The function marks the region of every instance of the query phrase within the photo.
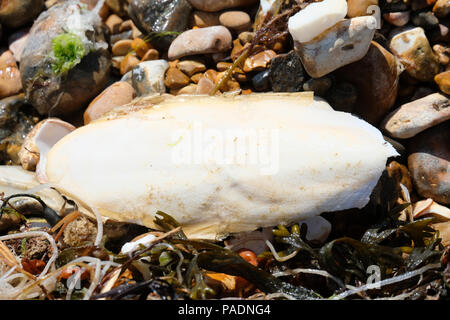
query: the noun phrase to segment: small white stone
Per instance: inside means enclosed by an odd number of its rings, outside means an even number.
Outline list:
[[[156,237],[154,235],[150,234],[136,241],[130,242],[125,243],[122,247],[121,249],[121,253],[126,255],[130,255],[141,247],[139,246],[142,245],[146,247],[153,242],[153,241]]]
[[[343,19],[344,19],[347,14],[347,4],[346,0],[323,0],[325,1],[310,4],[305,8],[290,18],[288,24],[289,32],[295,40],[301,43],[307,42],[313,39],[317,36]]]

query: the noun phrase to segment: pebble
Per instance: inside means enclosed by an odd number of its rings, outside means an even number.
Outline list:
[[[329,78],[331,77],[323,77],[321,78],[311,78],[303,84],[303,90],[306,91],[313,91],[316,96],[324,97],[330,89],[332,87],[333,81]]]
[[[371,24],[377,21],[369,15],[364,17],[358,17],[341,21],[331,28],[325,33],[309,42],[305,43],[296,42],[296,50],[300,57],[304,67],[307,72],[311,77],[318,78],[323,76],[343,66],[359,60],[365,56],[368,51],[375,32],[375,28],[371,28]]]
[[[0,99],[14,95],[20,92],[22,88],[21,76],[15,60],[11,51],[7,50],[0,57]]]
[[[231,48],[232,38],[230,31],[225,27],[221,26],[210,27],[188,30],[179,35],[171,44],[168,53],[169,60],[177,59],[186,56],[203,54],[223,52],[227,51]]]
[[[374,5],[378,6],[378,0],[347,0],[348,8],[348,14],[347,12],[348,17],[352,18],[360,16],[370,15],[371,14],[369,8],[369,7]]]
[[[427,129],[450,119],[450,101],[447,97],[439,93],[435,93],[422,98],[405,104],[388,115],[381,126],[391,137],[396,138],[405,139],[410,138]]]
[[[448,141],[450,141],[450,122],[446,122],[425,131],[410,140],[409,149],[411,153],[408,158],[408,167],[412,177],[415,188],[419,195],[425,198],[431,198],[435,201],[445,205],[450,204],[450,150],[448,147]]]
[[[187,0],[129,0],[128,12],[135,25],[141,30],[147,33],[169,31],[181,32],[186,29],[192,9]]]
[[[193,18],[193,25],[198,26],[196,27],[202,28],[220,25],[219,17],[219,13],[215,13],[200,11],[195,11],[192,16]]]
[[[92,101],[84,113],[84,124],[86,125],[91,122],[99,118],[104,114],[110,111],[115,107],[124,105],[132,101],[135,96],[135,92],[132,86],[125,82],[119,81],[106,88],[103,92]]]
[[[437,56],[440,64],[445,66],[449,64],[450,60],[450,48],[446,46],[439,44],[437,44],[433,46],[433,50],[434,52]]]
[[[420,81],[432,81],[434,77],[439,71],[439,61],[433,52],[423,29],[419,27],[401,32],[393,37],[390,42],[390,46],[391,52],[397,56],[403,64],[410,76]]]
[[[254,88],[256,92],[270,91],[271,84],[270,77],[269,78],[270,71],[269,70],[265,70],[256,74],[252,79],[252,83]]]
[[[219,17],[220,24],[232,30],[237,32],[241,32],[247,30],[251,25],[251,19],[249,15],[245,12],[241,11],[227,11],[222,13]]]
[[[438,18],[445,18],[449,15],[450,11],[450,2],[447,0],[437,0],[433,8],[433,11]]]
[[[449,71],[443,72],[436,75],[434,79],[436,83],[439,87],[442,92],[446,94],[450,94],[450,69]]]
[[[406,166],[397,162],[398,161],[392,161],[387,165],[386,169],[388,174],[390,178],[394,179],[396,182],[398,192],[401,192],[401,189],[400,184],[402,184],[407,188],[410,193],[413,189],[411,176]]]
[[[115,34],[111,35],[110,39],[111,45],[113,45],[117,42],[121,40],[132,39],[132,30],[128,30]]]
[[[214,82],[207,77],[205,76],[204,76],[199,80],[196,92],[196,94],[202,95],[203,94],[208,94],[213,90],[215,86]]]
[[[264,50],[252,56],[247,58],[245,61],[243,69],[244,72],[259,71],[266,68],[268,65],[276,55],[276,53],[272,50]]]
[[[169,68],[169,65],[166,60],[159,60],[147,61],[139,63],[136,67],[132,69],[131,74],[131,81],[132,85],[136,92],[138,96],[143,96],[156,93],[160,93],[161,94],[166,92],[166,89],[164,81],[166,72]]]
[[[206,66],[204,64],[197,61],[191,60],[183,60],[185,61],[180,61],[177,66],[180,70],[190,77],[195,74],[206,70]]]
[[[129,39],[126,39],[124,40],[117,41],[113,46],[112,49],[113,56],[124,56],[131,52],[132,48],[132,43],[133,41]]]
[[[306,8],[300,11],[293,16],[289,18],[288,27],[290,33],[295,41],[302,43],[308,42],[320,35],[326,30],[333,26],[345,17],[347,13],[347,2],[344,0],[325,0],[323,1],[309,4]]]
[[[278,55],[272,59],[271,65],[269,70],[269,77],[271,81],[272,90],[275,92],[295,92],[302,91],[304,80],[305,82],[305,72],[302,65],[301,61],[299,57],[294,50],[286,54],[282,54]]]
[[[134,39],[139,37],[143,35],[133,22],[132,20],[127,20],[123,22],[120,27],[119,30],[120,33],[127,31],[131,31],[131,38]]]
[[[149,49],[144,55],[141,60],[141,61],[145,61],[158,60],[159,58],[159,52],[155,49]]]
[[[383,14],[383,18],[389,23],[395,26],[400,27],[404,26],[409,22],[410,18],[410,11],[404,11],[402,12],[391,12]]]
[[[192,75],[190,79],[193,83],[198,84],[198,83],[203,76],[203,74],[201,73],[196,73],[198,74],[194,74],[193,77]]]
[[[226,9],[244,6],[248,6],[254,4],[258,2],[258,0],[189,0],[190,3],[195,9],[208,12],[217,12]]]
[[[183,88],[178,91],[177,95],[188,94],[186,95],[191,95],[196,94],[197,88],[198,86],[195,84],[191,84]]]
[[[44,4],[44,0],[2,0],[0,7],[0,24],[9,28],[17,28],[23,26],[32,21],[37,17],[42,10]]]
[[[416,14],[413,15],[411,19],[412,23],[416,26],[421,27],[426,30],[428,30],[433,29],[437,27],[439,23],[439,21],[433,13],[433,12],[429,11],[427,12],[420,12]]]
[[[355,107],[358,97],[358,92],[356,88],[352,83],[348,82],[338,82],[330,89],[329,93],[326,98],[332,107],[337,110],[347,112],[351,112]]]
[[[135,56],[131,54],[127,54],[121,62],[120,65],[120,71],[121,75],[124,75],[140,63],[140,60]]]
[[[119,33],[120,27],[123,22],[123,21],[118,15],[114,14],[113,14],[109,16],[105,22],[111,33],[111,34],[115,34]]]
[[[368,52],[362,59],[337,70],[334,74],[336,75],[338,81],[347,81],[353,84],[356,88],[358,92],[358,98],[355,107],[351,112],[376,126],[386,115],[394,105],[397,97],[400,71],[396,58],[388,51],[375,41],[372,41]]]
[[[14,57],[14,59],[18,62],[20,62],[21,56],[26,42],[28,38],[29,32],[28,34],[28,29],[20,31],[19,31],[13,34],[9,39],[9,49],[12,53]]]
[[[150,48],[151,48],[147,42],[140,38],[136,38],[132,40],[131,47],[134,52],[135,52],[138,57],[142,59]]]
[[[179,89],[186,86],[190,83],[190,79],[182,72],[179,69],[175,68],[169,68],[166,74],[165,83],[166,86],[170,89]]]
[[[239,39],[241,43],[245,44],[247,43],[251,43],[253,40],[255,36],[255,32],[246,31],[242,31],[238,36],[238,40]]]

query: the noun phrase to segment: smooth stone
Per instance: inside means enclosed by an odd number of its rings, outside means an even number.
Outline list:
[[[434,79],[436,83],[439,87],[442,92],[446,94],[450,94],[450,71],[445,71],[447,72],[443,72],[436,75]]]
[[[347,2],[344,0],[323,0],[325,1],[312,3],[305,8],[289,18],[288,25],[289,32],[292,36],[294,40],[301,43],[308,42],[319,36],[328,29],[333,26],[345,17],[347,13]]]
[[[120,65],[120,74],[123,75],[124,75],[131,70],[140,63],[140,60],[135,56],[131,54],[127,54],[121,62]]]
[[[20,62],[21,56],[27,40],[28,39],[29,31],[28,29],[13,33],[9,38],[9,49],[12,53],[14,57],[17,62]]]
[[[355,107],[358,97],[358,92],[356,88],[352,83],[346,82],[339,82],[332,86],[326,98],[330,105],[336,110],[347,112],[351,112]]]
[[[416,26],[421,27],[426,30],[429,30],[437,27],[439,23],[439,21],[437,17],[430,11],[426,12],[420,12],[416,14],[413,15],[411,19],[412,23]]]
[[[301,61],[299,57],[294,51],[289,52],[291,53],[277,55],[276,57],[272,59],[271,65],[269,71],[269,76],[271,83],[273,92],[297,92],[302,91],[304,80],[305,82],[305,72],[302,65]]]
[[[112,48],[112,52],[113,56],[124,56],[131,52],[132,48],[131,46],[132,44],[132,40],[128,39],[124,39],[126,40],[121,40],[116,42],[113,46]]]
[[[14,95],[20,92],[22,89],[21,75],[11,51],[7,50],[0,57],[0,99]]]
[[[269,50],[264,50],[252,56],[247,58],[244,63],[243,71],[246,72],[256,71],[260,71],[266,68],[268,65],[276,55],[275,51]]]
[[[378,6],[378,0],[347,0],[348,10],[347,16],[350,18],[361,16],[371,15],[371,11],[370,11],[369,7],[374,5]]]
[[[124,105],[131,102],[135,96],[135,91],[132,86],[125,82],[119,81],[106,88],[103,92],[92,101],[84,113],[84,124],[86,125],[91,122],[99,118],[104,114],[110,111],[115,107]]]
[[[79,1],[66,0],[58,3],[49,9],[41,13],[32,26],[20,59],[20,70],[24,92],[27,100],[36,108],[41,115],[62,116],[76,112],[86,107],[107,85],[111,63],[111,56],[107,41],[108,35],[107,29],[99,17],[85,7],[80,5]],[[53,71],[48,57],[52,54],[52,39],[66,32],[67,25],[77,24],[82,30],[86,29],[85,35],[89,41],[95,44],[81,60],[62,77]],[[71,17],[77,17],[74,21]]]
[[[427,129],[450,119],[450,105],[449,98],[439,93],[435,93],[403,105],[387,116],[382,125],[382,129],[386,131],[391,137],[396,138],[405,139],[410,138]]]
[[[214,89],[215,85],[213,81],[207,77],[205,76],[204,76],[199,80],[196,92],[196,94],[208,94]]]
[[[177,95],[181,95],[185,94],[189,95],[196,94],[197,88],[198,86],[195,84],[191,84],[183,88],[178,91]]]
[[[383,14],[383,18],[389,23],[395,26],[400,27],[404,26],[405,25],[409,22],[410,18],[410,11],[405,11],[401,12],[391,12]]]
[[[450,204],[450,150],[448,146],[448,141],[450,141],[450,122],[447,121],[439,125],[426,130],[410,140],[409,147],[411,153],[408,158],[408,167],[411,174],[416,191],[424,198],[431,198],[437,202],[446,205]]]
[[[450,2],[447,0],[437,0],[433,8],[433,11],[438,18],[445,18],[449,15],[450,11]]]
[[[252,5],[258,2],[258,0],[189,0],[190,3],[195,9],[208,12],[217,12],[226,9],[244,6]]]
[[[306,91],[313,91],[316,96],[324,97],[330,89],[332,87],[333,81],[328,77],[325,77],[321,78],[311,78],[303,84],[303,90]]]
[[[356,114],[365,120],[375,125],[379,123],[391,109],[394,105],[397,97],[399,81],[399,66],[395,57],[388,51],[375,41],[372,41],[369,50],[365,56],[360,60],[341,68],[334,73],[339,81],[347,81],[353,84],[356,88],[358,92],[358,97],[355,109],[351,110],[352,113]]]
[[[122,40],[132,39],[132,30],[127,30],[113,35],[111,35],[110,40],[111,45],[113,45],[119,41]]]
[[[115,34],[119,33],[120,27],[123,22],[123,21],[118,15],[114,14],[113,14],[109,16],[105,22],[106,25],[109,29],[111,33],[111,34]]]
[[[375,31],[371,24],[376,23],[376,19],[370,16],[359,17],[343,20],[322,34],[311,41],[306,43],[295,42],[295,48],[301,59],[304,67],[308,74],[314,78],[319,78],[339,68],[351,63],[359,60],[365,56],[369,49],[371,41],[374,35]]]
[[[251,26],[251,19],[249,15],[245,12],[241,11],[227,11],[222,13],[219,17],[220,24],[228,28],[237,32],[243,31],[247,29]]]
[[[225,27],[221,26],[210,27],[188,30],[179,35],[171,44],[168,53],[169,60],[177,59],[186,56],[203,54],[223,52],[227,51],[231,48],[232,38],[230,31]]]
[[[252,42],[254,38],[256,33],[254,32],[247,31],[243,31],[238,35],[238,39],[245,45],[246,43],[250,43]]]
[[[179,69],[183,72],[190,77],[195,74],[206,70],[206,66],[204,64],[197,61],[191,60],[183,60],[185,61],[180,61],[177,65],[178,69]]]
[[[166,70],[169,69],[169,65],[166,60],[162,60],[157,60],[147,61],[139,63],[136,67],[132,69],[131,74],[131,81],[132,85],[136,92],[138,96],[143,96],[156,93],[160,93],[161,94],[166,92],[166,88],[164,82]]]
[[[146,41],[140,38],[135,38],[137,39],[133,39],[131,46],[132,50],[135,52],[138,57],[142,59],[147,52],[151,47]]]
[[[169,68],[166,74],[165,81],[165,85],[170,89],[179,89],[186,86],[190,83],[190,79],[183,72],[176,68]]]
[[[193,20],[193,25],[202,28],[220,25],[219,15],[221,14],[215,12],[211,13],[212,12],[199,11],[195,11],[192,16]]]
[[[5,26],[9,28],[17,28],[22,26],[28,23],[33,21],[39,14],[43,10],[44,0],[2,0],[0,7],[0,23]]]
[[[155,49],[149,49],[142,58],[141,61],[145,61],[158,60],[159,58],[159,52]]]
[[[190,19],[192,8],[187,0],[129,0],[128,11],[129,15],[138,29],[144,34],[149,34],[153,32],[163,32],[167,31],[176,32],[183,32],[188,26]],[[166,50],[175,37],[173,34],[158,38],[158,41],[154,41],[155,46],[159,49]]]
[[[131,31],[131,38],[134,39],[139,37],[142,36],[142,32],[138,29],[132,20],[125,20],[121,25],[119,29],[120,34],[121,33],[127,31]]]
[[[269,91],[270,89],[271,84],[269,75],[270,71],[269,70],[265,70],[256,74],[252,79],[252,84],[254,88],[257,92]]]
[[[390,42],[390,49],[401,61],[409,75],[414,78],[421,81],[432,81],[434,77],[439,71],[439,62],[437,58],[434,54],[423,29],[419,27],[401,32],[393,37]]]

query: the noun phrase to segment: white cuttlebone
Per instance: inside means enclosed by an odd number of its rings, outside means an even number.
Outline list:
[[[310,4],[304,9],[300,11],[289,19],[288,24],[288,28],[290,33],[295,40],[301,43],[310,41],[323,32],[337,23],[341,20],[344,19],[347,14],[347,0],[323,0],[325,1]]]
[[[154,226],[153,219],[158,210],[168,213],[180,222],[188,236],[195,238],[219,238],[229,233],[255,230],[260,227],[266,227],[298,221],[327,212],[364,207],[385,166],[388,157],[398,155],[393,147],[385,141],[378,129],[350,114],[334,111],[326,102],[315,100],[310,92],[301,95],[265,94],[231,97],[188,96],[163,99],[155,104],[147,103],[144,98],[124,107],[115,114],[111,114],[74,131],[59,141],[49,152],[46,171],[49,181],[70,197],[74,196],[97,208],[103,216]],[[272,164],[278,163],[278,170],[269,175],[262,170],[269,162],[259,166],[246,163],[222,164],[218,162],[198,163],[178,163],[174,157],[175,147],[188,146],[189,136],[200,127],[204,130],[213,129],[219,136],[229,129],[263,129],[273,134],[273,142],[261,139],[259,147],[266,147],[273,155]],[[211,146],[213,136],[202,136],[203,148]]]

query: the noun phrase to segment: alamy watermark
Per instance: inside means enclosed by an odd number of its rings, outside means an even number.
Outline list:
[[[279,169],[279,129],[251,128],[210,128],[206,127],[200,122],[194,122],[189,128],[176,130],[173,134],[170,145],[172,148],[172,163],[176,165],[206,165],[231,166],[244,168],[248,169],[252,167],[258,169],[261,175],[273,175],[277,173]]]

